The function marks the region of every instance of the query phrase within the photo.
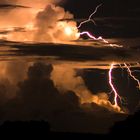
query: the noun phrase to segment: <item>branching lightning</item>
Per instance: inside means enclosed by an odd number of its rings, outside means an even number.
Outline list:
[[[102,41],[106,44],[107,44],[112,47],[124,47],[121,45],[115,44],[111,44],[106,40],[102,37],[101,36],[96,38],[96,37],[91,34],[87,31],[84,31],[79,33],[81,35],[86,35],[91,39],[98,41]],[[102,6],[102,4],[101,4],[97,6],[94,11],[89,17],[87,20],[81,22],[77,28],[78,29],[84,24],[90,22],[92,22],[96,25],[95,21],[92,19],[93,15],[95,15],[97,12],[98,8]]]
[[[118,99],[120,99],[121,104],[123,99],[122,96],[121,98],[117,91],[113,83],[113,79],[112,72],[116,65],[115,63],[112,63],[110,67],[108,75],[109,77],[109,84],[112,90],[110,93],[110,94],[113,93],[114,93],[114,105],[115,107],[119,107],[118,103]],[[121,64],[117,64],[123,71],[124,67],[127,68],[128,73],[131,78],[135,81],[137,82],[139,90],[140,90],[140,80],[137,79],[133,74],[133,72],[140,72],[139,70],[136,70],[132,71],[130,67],[132,66],[129,64],[124,63],[123,66]]]
[[[116,87],[114,86],[112,73],[115,67],[118,66],[122,69],[122,73],[124,69],[125,66],[127,68],[128,74],[132,77],[130,78],[134,79],[137,83],[140,91],[140,82],[133,74],[133,72],[140,72],[139,70],[137,70],[131,71],[130,67],[132,66],[129,64],[127,65],[125,62],[123,65],[119,63],[115,64],[117,63],[112,63],[110,66],[109,72],[108,73],[109,81],[108,81],[111,88],[111,92],[108,94],[110,94],[114,93],[113,104],[112,104],[114,108],[119,108],[120,110],[119,101],[121,104],[125,102],[125,99],[121,97],[117,91]],[[102,41],[107,44],[108,44],[113,47],[115,46],[118,47],[124,47],[116,44],[111,44],[103,38],[101,36],[97,38],[89,33],[88,31],[85,31],[78,34],[82,35],[86,35],[90,38],[97,41]],[[85,23],[89,22],[90,21],[89,19],[84,22],[82,22],[78,28],[79,28]],[[96,9],[94,13],[96,13],[98,8],[100,8],[98,7],[102,5],[99,5]],[[94,14],[93,14],[89,17],[91,18]],[[67,32],[70,32],[70,30],[67,30]],[[135,63],[138,65],[139,65],[139,63]]]
[[[98,8],[102,6],[102,4],[101,4],[97,6],[94,11],[89,17],[88,19],[80,23],[78,27],[77,26],[78,30],[82,25],[91,21],[92,22],[96,25],[95,21],[92,19],[93,15],[95,15],[98,9]]]
[[[132,76],[132,80],[133,79],[137,82],[139,90],[140,90],[140,82],[133,74],[129,66],[125,63],[124,62],[124,66],[128,69],[127,70],[129,74],[131,78]]]

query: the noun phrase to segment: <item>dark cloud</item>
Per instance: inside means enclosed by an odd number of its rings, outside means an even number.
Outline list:
[[[6,103],[12,98],[16,96],[16,90],[17,90],[15,86],[11,84],[9,80],[7,79],[3,80],[0,80],[0,107]]]
[[[126,117],[123,114],[119,117],[109,111],[103,107],[101,107],[96,104],[88,104],[81,106],[79,97],[72,91],[66,91],[62,93],[58,91],[51,79],[51,74],[53,70],[53,66],[49,64],[41,63],[35,63],[28,68],[27,77],[26,79],[18,83],[18,88],[16,93],[16,97],[11,99],[6,102],[4,102],[0,109],[0,117],[1,121],[4,120],[46,120],[50,123],[53,130],[61,131],[82,132],[94,132],[103,133],[107,132],[109,128],[113,125],[113,122],[117,120],[123,119]],[[6,90],[4,86],[0,86],[1,101],[4,97]]]
[[[6,106],[10,113],[8,116],[11,116],[17,118],[19,114],[19,117],[21,119],[27,118],[32,119],[36,119],[43,118],[45,119],[47,114],[49,113],[48,117],[49,116],[52,116],[53,113],[58,112],[58,113],[64,110],[69,110],[78,108],[79,104],[79,100],[77,96],[72,92],[70,91],[65,94],[61,95],[58,91],[54,85],[52,80],[50,79],[50,75],[52,71],[53,70],[52,65],[45,65],[41,63],[37,63],[33,65],[33,66],[29,68],[28,73],[28,79],[18,84],[19,89],[17,93],[17,97],[14,99],[9,101],[9,102]],[[20,113],[16,114],[15,114],[15,109]],[[17,107],[15,108],[12,108],[13,105]]]
[[[72,61],[90,61],[94,60],[101,61],[106,61],[111,59],[113,61],[135,61],[139,61],[139,48],[136,44],[136,46],[129,47],[124,45],[124,47],[122,48],[113,48],[108,45],[102,44],[96,44],[95,41],[93,45],[88,39],[87,41],[76,42],[75,41],[73,45],[64,44],[60,44],[42,43],[33,44],[23,43],[5,42],[1,42],[2,45],[9,45],[12,47],[10,48],[15,48],[19,50],[15,52],[17,56],[21,55],[28,56],[34,55],[39,56],[51,56],[58,57],[59,60]],[[81,46],[80,43],[83,44],[83,43],[88,44],[85,46]],[[137,40],[133,40],[136,41],[138,44],[139,37]],[[127,41],[123,42],[123,40],[121,41],[124,43]],[[126,40],[128,41],[130,42],[130,40]]]
[[[30,7],[19,5],[6,4],[0,4],[0,10],[7,9],[20,8],[30,8]]]

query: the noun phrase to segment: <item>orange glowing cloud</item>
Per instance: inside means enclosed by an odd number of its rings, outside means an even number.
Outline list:
[[[13,1],[11,4],[21,5],[30,7],[28,8],[15,8],[7,10],[0,10],[0,25],[1,29],[11,29],[15,27],[19,27],[24,29],[24,31],[20,32],[18,30],[18,32],[14,30],[5,35],[0,35],[1,39],[5,39],[15,41],[23,41],[48,42],[53,42],[57,43],[66,42],[73,40],[77,40],[80,36],[78,32],[77,25],[75,21],[61,21],[59,20],[68,19],[72,19],[73,15],[70,13],[66,11],[61,7],[57,6],[55,6],[56,1],[54,0],[43,0],[45,1],[39,0],[35,0],[33,4],[30,0],[21,1],[17,0],[19,1]],[[10,4],[10,1],[6,1],[9,2]],[[5,16],[2,15],[4,14]]]

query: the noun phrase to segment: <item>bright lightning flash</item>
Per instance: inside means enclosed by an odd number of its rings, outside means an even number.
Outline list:
[[[116,89],[115,88],[114,84],[113,83],[113,79],[112,72],[114,68],[116,65],[115,63],[112,63],[110,67],[108,75],[109,77],[109,84],[112,90],[111,94],[112,93],[114,93],[114,105],[112,106],[117,107],[119,107],[118,103],[118,99],[120,99],[121,102],[122,100],[122,99],[119,94],[118,94]],[[124,62],[124,67],[126,67],[129,75],[131,75],[129,76],[133,78],[132,79],[136,81],[138,85],[139,91],[140,89],[140,81],[133,75],[133,71],[131,71],[130,67],[132,66],[130,65],[129,65],[125,63]],[[116,64],[119,65],[123,70],[123,66],[120,64]]]
[[[117,100],[119,96],[116,89],[115,88],[113,84],[112,78],[113,80],[112,76],[112,72],[114,68],[114,65],[116,64],[112,63],[109,71],[109,83],[111,87],[113,92],[114,92],[115,96],[114,97],[114,106],[117,107],[118,105],[118,104]]]
[[[140,90],[140,82],[133,74],[129,66],[125,63],[124,64],[125,68],[126,67],[129,74],[132,78],[133,79],[137,82],[139,90]]]
[[[111,44],[106,40],[102,37],[101,36],[97,38],[91,34],[87,31],[82,31],[84,32],[80,32],[79,35],[86,35],[91,39],[98,41],[102,41],[106,44],[107,44],[112,47],[124,47],[121,45],[115,44]],[[97,6],[94,11],[89,17],[88,19],[80,23],[78,27],[76,28],[78,29],[84,24],[89,22],[92,21],[95,25],[95,21],[92,19],[93,15],[95,15],[98,9],[98,8],[102,6],[102,4],[101,4]]]
[[[87,31],[80,33],[80,35],[86,35],[90,38],[97,41],[101,41],[99,40],[103,41],[103,42],[108,44],[109,42],[104,39],[101,37],[99,37],[97,38],[92,35]]]
[[[65,33],[70,36],[73,32],[73,31],[70,27],[66,27],[65,29]]]

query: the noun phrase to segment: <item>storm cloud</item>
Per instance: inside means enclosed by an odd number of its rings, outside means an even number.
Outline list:
[[[49,0],[44,1],[40,0],[35,0],[33,4],[30,0],[21,1],[17,0],[10,3],[10,1],[3,1],[1,2],[0,19],[1,20],[0,25],[1,29],[5,29],[5,31],[9,30],[12,32],[5,32],[8,34],[1,34],[0,38],[14,41],[18,41],[22,42],[24,41],[45,42],[51,42],[55,43],[62,42],[67,42],[73,40],[77,40],[79,37],[77,26],[77,24],[74,20],[72,21],[63,21],[61,20],[68,19],[73,19],[74,17],[71,13],[67,11],[63,8],[57,5],[59,4],[56,4],[60,2],[61,1]],[[13,29],[16,27],[25,29],[23,30],[25,31],[18,31],[18,32]]]
[[[122,119],[126,116],[120,113],[120,118],[114,117],[116,113],[114,113],[106,108],[102,106],[100,106],[95,103],[86,103],[81,106],[81,101],[80,97],[76,92],[73,87],[61,90],[56,86],[51,78],[52,77],[52,73],[55,68],[53,65],[45,63],[39,62],[37,63],[31,63],[26,72],[25,77],[20,79],[15,86],[17,87],[15,93],[16,91],[16,96],[7,100],[1,104],[0,111],[0,120],[2,121],[9,120],[13,121],[14,120],[46,120],[50,123],[53,130],[63,131],[63,130],[83,132],[89,132],[87,131],[94,132],[92,131],[99,132],[107,132],[112,125],[114,121]],[[5,93],[6,89],[4,86],[0,86],[1,101],[5,101]],[[107,121],[112,115],[112,119],[108,121],[105,130],[102,124],[103,121]],[[89,124],[93,124],[93,126],[100,125],[101,127],[100,129],[96,129],[96,127],[88,128]],[[104,99],[106,98],[102,96],[101,94],[99,99]],[[73,128],[72,125],[77,124],[77,127]],[[74,122],[69,123],[72,117]],[[77,128],[81,123],[81,128]],[[10,94],[11,92],[9,89],[8,93]],[[58,71],[58,74],[60,74],[60,71]],[[77,81],[75,84],[76,85]]]

